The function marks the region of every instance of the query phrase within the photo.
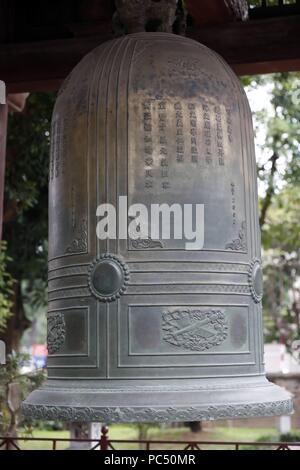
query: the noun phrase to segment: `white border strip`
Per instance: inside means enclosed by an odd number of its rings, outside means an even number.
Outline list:
[[[1,79],[0,81],[0,104],[6,104],[6,88],[5,84]]]

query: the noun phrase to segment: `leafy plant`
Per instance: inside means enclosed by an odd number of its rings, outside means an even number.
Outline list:
[[[22,424],[22,418],[20,412],[21,403],[29,393],[43,382],[44,378],[44,373],[40,371],[29,373],[22,373],[21,370],[29,359],[28,355],[17,353],[8,355],[6,364],[0,367],[0,435],[5,436],[15,436],[17,432],[17,428]]]
[[[11,258],[7,256],[7,244],[4,240],[0,244],[0,330],[4,330],[8,319],[11,315],[12,302],[11,300],[13,281],[13,279],[11,275],[8,271],[7,265]]]
[[[279,73],[266,76],[254,77],[247,77],[242,80],[248,91],[257,90],[262,86],[269,95],[269,100],[266,100],[263,108],[254,113],[255,134],[260,137],[256,143],[259,148],[257,170],[261,196],[260,201],[260,221],[262,236],[264,279],[264,295],[263,304],[265,332],[265,338],[267,342],[278,341],[285,344],[291,353],[300,334],[300,297],[299,280],[300,272],[300,221],[299,217],[300,197],[300,110],[299,105],[300,83],[300,74],[296,72],[290,73]],[[260,135],[263,128],[264,138]]]
[[[300,433],[294,432],[288,432],[290,433],[281,434],[279,439],[280,439],[281,442],[299,442],[300,444]]]
[[[55,93],[34,93],[28,98],[24,112],[10,114],[8,126],[5,195],[3,237],[7,244],[7,253],[11,260],[8,266],[10,275],[15,279],[13,297],[13,318],[8,321],[7,330],[0,336],[6,343],[8,351],[18,350],[23,333],[30,325],[31,321],[43,310],[45,314],[46,304],[48,239],[48,174],[51,118],[55,97]]]

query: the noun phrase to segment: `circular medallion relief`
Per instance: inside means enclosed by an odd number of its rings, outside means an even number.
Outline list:
[[[258,303],[262,300],[263,292],[263,279],[261,265],[260,261],[258,259],[254,259],[251,263],[250,265],[250,269],[248,275],[248,279],[251,293],[254,300],[254,301]]]
[[[110,302],[115,300],[121,296],[125,291],[129,278],[129,270],[127,265],[117,257],[106,252],[96,259],[92,264],[89,271],[89,286],[92,293],[100,300],[104,302]]]

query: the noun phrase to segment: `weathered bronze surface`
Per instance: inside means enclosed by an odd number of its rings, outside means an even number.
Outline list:
[[[97,48],[83,59],[63,84],[53,114],[50,171],[48,362],[49,377],[46,385],[31,394],[23,406],[24,413],[40,419],[64,419],[72,421],[186,421],[287,414],[292,411],[292,401],[288,393],[267,381],[264,374],[261,302],[262,286],[254,146],[250,109],[242,87],[230,68],[212,51],[194,41],[166,33],[139,33],[111,41]],[[99,240],[96,235],[96,207],[106,201],[117,206],[119,195],[128,195],[128,204],[143,203],[148,207],[153,203],[205,204],[204,249],[196,251],[185,250],[186,239]]]

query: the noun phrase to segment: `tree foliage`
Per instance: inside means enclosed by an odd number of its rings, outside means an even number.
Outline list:
[[[8,266],[8,271],[20,288],[14,288],[13,309],[14,315],[8,325],[6,340],[8,344],[8,350],[12,340],[8,337],[12,330],[18,328],[23,329],[30,324],[26,319],[24,304],[29,299],[31,308],[36,310],[42,305],[46,306],[47,252],[48,222],[48,175],[51,116],[55,98],[54,93],[33,93],[28,99],[25,111],[20,114],[14,113],[9,116],[8,131],[4,218],[4,231],[3,236],[7,244],[7,253],[10,259]],[[16,340],[12,346],[17,347]],[[20,337],[24,332],[20,330]],[[19,321],[14,322],[17,316]]]
[[[258,167],[258,176],[262,191],[260,199],[260,218],[262,234],[262,238],[264,273],[264,298],[265,332],[267,341],[278,340],[284,343],[293,351],[294,342],[300,335],[300,291],[299,287],[300,271],[300,221],[299,217],[300,199],[300,161],[299,157],[300,145],[300,73],[282,73],[265,76],[247,78],[246,85],[251,88],[265,87],[269,92],[270,98],[265,107],[254,115],[255,128],[257,135],[263,126],[265,130],[265,137],[260,144]]]
[[[4,237],[7,241],[9,254],[13,260],[11,267],[17,279],[21,278],[33,280],[44,276],[46,272],[48,221],[48,175],[51,115],[54,103],[54,95],[49,93],[38,93],[30,95],[25,112],[21,114],[10,114],[8,129],[6,182],[5,189]]]
[[[6,242],[1,242],[0,247],[0,331],[2,331],[6,328],[7,321],[10,317],[12,313],[11,311],[12,305],[11,297],[12,293],[13,279],[11,275],[8,271],[7,264],[11,259],[7,255],[7,246]]]
[[[266,340],[270,341],[276,339],[286,344],[294,354],[293,348],[294,342],[300,337],[299,308],[299,297],[300,261],[299,257],[300,251],[299,223],[300,187],[288,185],[275,197],[269,211],[267,222],[263,231],[264,261],[264,273],[265,277],[264,290],[264,308],[265,316]]]
[[[7,360],[6,364],[0,367],[0,435],[5,436],[15,436],[16,434],[17,428],[22,422],[20,411],[21,404],[28,394],[42,383],[45,377],[43,371],[37,371],[33,373],[26,374],[22,373],[22,368],[30,358],[26,355],[18,353],[13,353],[7,357]]]

